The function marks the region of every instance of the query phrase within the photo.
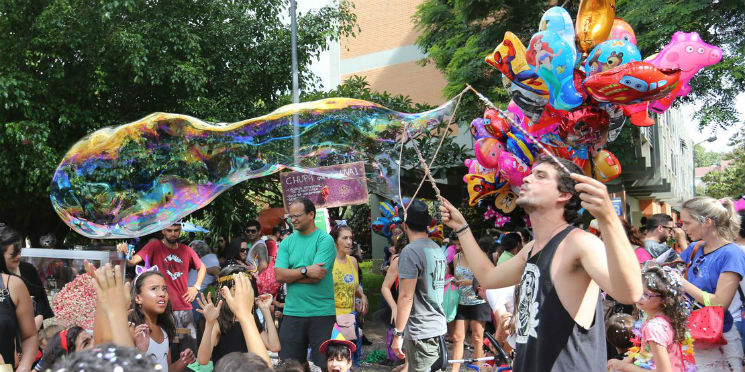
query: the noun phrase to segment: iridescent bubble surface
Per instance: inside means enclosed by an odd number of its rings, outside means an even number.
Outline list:
[[[334,98],[284,106],[267,115],[235,123],[208,123],[186,115],[156,113],[134,122],[116,127],[101,129],[83,138],[68,151],[53,175],[50,197],[53,207],[63,221],[78,233],[91,238],[128,238],[152,233],[205,206],[221,193],[244,180],[266,176],[288,168],[312,173],[311,168],[365,160],[369,188],[394,200],[398,194],[397,138],[404,123],[408,123],[412,134],[423,133],[450,119],[456,103],[452,100],[435,109],[420,113],[400,113],[371,102],[347,98]],[[299,164],[293,167],[293,113],[299,117]]]

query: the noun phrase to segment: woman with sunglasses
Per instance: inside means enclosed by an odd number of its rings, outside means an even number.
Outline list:
[[[225,260],[221,267],[224,268],[230,265],[240,265],[248,267],[246,260],[248,256],[248,242],[244,235],[239,235],[231,239],[225,250],[225,255],[224,253]]]
[[[698,303],[705,306],[716,305],[722,306],[730,311],[725,311],[723,333],[728,345],[716,346],[695,344],[696,362],[699,372],[716,371],[742,371],[743,348],[737,322],[741,323],[741,295],[737,295],[740,282],[745,275],[745,253],[732,242],[740,225],[739,217],[734,211],[733,204],[730,199],[717,200],[709,197],[696,197],[683,203],[680,219],[683,224],[683,229],[693,242],[685,250],[681,255],[687,266],[685,277],[682,281],[685,292]]]
[[[22,279],[8,272],[4,258],[0,262],[0,360],[0,364],[10,364],[15,371],[31,371],[39,346],[38,337],[34,323],[33,308],[31,297]],[[4,224],[0,224],[0,252],[5,258],[7,251],[20,252],[22,239],[19,233]],[[16,340],[20,340],[20,350],[22,355],[17,365],[15,360]]]

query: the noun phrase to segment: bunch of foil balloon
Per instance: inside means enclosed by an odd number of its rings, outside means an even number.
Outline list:
[[[657,53],[644,59],[636,46],[636,37],[631,25],[615,16],[615,0],[582,0],[575,22],[564,8],[554,7],[545,12],[538,25],[538,32],[531,37],[526,47],[514,33],[506,32],[502,41],[484,61],[500,71],[511,99],[506,111],[488,109],[470,124],[475,143],[475,158],[466,160],[468,172],[464,177],[471,205],[489,205],[485,218],[496,218],[495,223],[520,211],[515,209],[516,193],[539,151],[538,141],[555,156],[571,160],[588,174],[603,182],[611,181],[620,175],[621,167],[616,157],[602,147],[617,138],[627,119],[635,126],[649,126],[655,123],[648,112],[662,113],[667,110],[677,97],[686,96],[690,91],[689,80],[702,68],[718,63],[722,57],[722,49],[704,42],[697,32],[676,32],[669,43]]]
[[[397,156],[404,124],[408,127],[408,139],[426,133],[449,121],[454,114],[455,100],[448,101],[436,109],[420,113],[400,113],[371,102],[347,98],[334,98],[284,106],[267,115],[235,123],[208,123],[186,115],[155,113],[137,121],[112,128],[100,129],[82,139],[69,150],[54,173],[50,196],[53,207],[63,221],[78,233],[91,238],[125,238],[141,236],[160,230],[209,203],[224,191],[245,180],[266,176],[287,169],[328,177],[343,178],[342,174],[320,173],[316,167],[360,161],[365,161],[368,185],[376,192],[395,200],[398,193],[399,166]],[[293,116],[297,116],[298,136],[294,134]],[[297,137],[299,145],[295,154],[293,143]]]

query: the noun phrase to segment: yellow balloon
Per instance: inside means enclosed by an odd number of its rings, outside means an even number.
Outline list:
[[[580,51],[587,53],[596,45],[606,40],[610,34],[615,16],[615,0],[581,0],[575,26],[575,30],[577,41],[577,46]]]

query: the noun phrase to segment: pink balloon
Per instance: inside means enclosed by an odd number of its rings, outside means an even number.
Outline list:
[[[468,169],[467,174],[487,174],[494,173],[496,169],[485,167],[478,162],[477,159],[465,159],[464,164]],[[466,183],[468,183],[465,175],[462,180]]]
[[[693,76],[702,68],[716,64],[722,59],[722,50],[718,47],[708,44],[701,40],[700,36],[697,32],[686,33],[678,31],[674,34],[670,43],[665,46],[656,56],[647,62],[661,69],[680,69],[681,73],[678,82],[678,86],[674,89],[666,96],[661,99],[651,102],[650,109],[656,112],[661,113],[667,110],[673,102],[675,98],[685,96],[689,93],[691,89],[688,83]]]
[[[522,186],[523,178],[530,174],[530,167],[523,162],[513,154],[504,150],[499,157],[499,171],[503,178],[512,186]]]
[[[482,138],[476,141],[475,148],[475,154],[479,164],[480,164],[487,168],[496,168],[498,164],[498,158],[500,154],[505,148],[503,143],[496,139],[490,137],[488,138]]]
[[[615,18],[612,26],[610,35],[608,39],[616,39],[625,40],[634,45],[637,45],[635,33],[634,33],[633,29],[627,22],[620,18]]]

